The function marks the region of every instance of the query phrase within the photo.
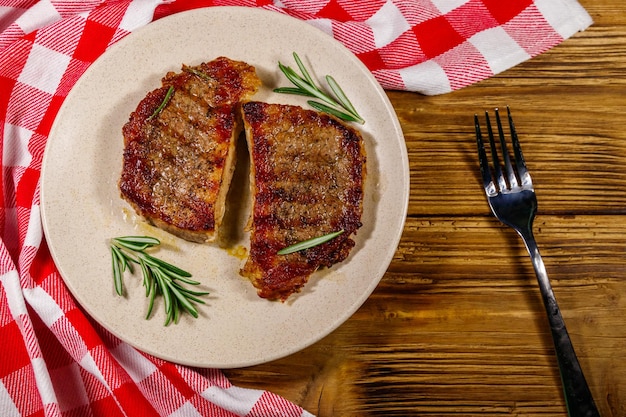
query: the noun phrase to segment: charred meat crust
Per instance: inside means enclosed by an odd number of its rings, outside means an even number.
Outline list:
[[[240,116],[240,102],[249,99],[261,84],[253,66],[221,57],[213,61],[190,67],[185,65],[179,73],[170,72],[163,78],[161,87],[150,92],[138,105],[123,128],[124,143],[123,166],[119,187],[122,195],[140,215],[153,224],[187,240],[202,242],[214,239],[224,211],[223,202],[228,188],[233,167],[234,143],[241,129]],[[164,108],[155,114],[164,101],[171,86],[173,92]]]
[[[329,267],[345,259],[355,244],[351,237],[361,226],[366,157],[360,133],[331,116],[293,106],[255,102],[243,103],[243,115],[251,157],[253,208],[251,223],[250,255],[240,274],[251,279],[261,297],[272,299],[285,299],[302,288],[312,273],[320,267]],[[291,244],[342,229],[344,233],[331,241],[307,250],[287,255],[277,255],[277,251]]]

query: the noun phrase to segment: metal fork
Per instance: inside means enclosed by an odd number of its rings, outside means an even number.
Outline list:
[[[479,158],[484,188],[493,214],[503,223],[511,227],[521,236],[530,255],[537,278],[550,326],[562,382],[569,417],[591,417],[600,415],[598,411],[578,360],[550,284],[547,273],[532,231],[532,227],[537,207],[537,201],[530,174],[526,166],[509,107],[507,111],[514,160],[513,164],[509,155],[498,109],[494,109],[499,139],[496,143],[488,112],[485,113],[487,131],[489,138],[491,158],[493,163],[493,172],[490,167],[482,136],[478,116],[475,114],[475,125]],[[498,145],[502,156],[502,164],[498,154]]]

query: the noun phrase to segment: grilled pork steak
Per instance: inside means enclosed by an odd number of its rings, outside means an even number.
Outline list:
[[[355,244],[351,237],[361,225],[366,157],[362,138],[358,131],[327,115],[295,106],[249,102],[242,105],[244,123],[251,161],[251,187],[253,198],[253,208],[248,226],[251,231],[249,256],[240,273],[251,280],[261,298],[284,300],[304,286],[311,274],[320,267],[329,267],[345,259]],[[324,244],[288,255],[277,255],[279,250],[293,244],[343,229],[343,234]]]
[[[181,72],[167,74],[162,80],[162,87],[150,92],[139,104],[123,128],[124,143],[123,166],[119,187],[122,195],[140,215],[153,224],[182,238],[197,242],[214,241],[224,213],[224,202],[234,167],[235,142],[241,130],[240,115],[240,103],[250,98],[261,84],[253,66],[221,57],[210,62],[190,67],[184,65]]]

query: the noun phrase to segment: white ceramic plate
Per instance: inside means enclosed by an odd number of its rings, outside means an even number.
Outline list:
[[[67,286],[86,311],[113,334],[139,349],[163,359],[192,366],[228,368],[254,365],[283,357],[315,343],[347,320],[366,300],[385,273],[400,240],[408,203],[409,173],[406,149],[399,123],[387,96],[363,64],[343,46],[315,27],[278,13],[249,8],[217,7],[180,13],[152,23],[117,42],[86,71],[67,97],[57,117],[48,142],[42,170],[42,208],[44,229],[53,257]],[[246,206],[234,204],[229,215],[232,226],[230,244],[225,247],[193,244],[171,236],[140,221],[119,195],[117,184],[121,169],[123,145],[121,128],[144,94],[160,85],[160,78],[168,71],[179,71],[182,63],[193,65],[223,56],[253,64],[266,86],[254,99],[306,105],[302,97],[274,94],[271,88],[290,85],[278,69],[278,61],[295,67],[291,53],[295,50],[320,81],[329,73],[340,83],[367,122],[361,127],[366,143],[368,173],[362,227],[356,237],[356,247],[346,261],[314,275],[304,290],[284,303],[259,299],[251,283],[237,274],[244,261],[241,251],[247,244],[247,236],[241,231],[247,215]],[[163,326],[164,316],[161,300],[156,304],[154,317],[146,321],[147,300],[139,277],[125,276],[127,295],[123,299],[114,293],[108,238],[135,234],[150,234],[163,240],[157,255],[188,270],[211,293],[196,320],[185,314],[178,325]],[[242,193],[233,199],[247,198],[244,181],[236,183]]]

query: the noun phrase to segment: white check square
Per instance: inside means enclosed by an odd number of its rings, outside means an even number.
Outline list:
[[[407,90],[412,91],[420,91],[428,95],[433,95],[446,93],[451,91],[450,82],[444,69],[434,61],[430,60],[416,65],[398,70]]]
[[[32,156],[28,150],[28,145],[33,134],[31,130],[12,124],[5,123],[3,132],[4,138],[3,137],[2,162],[5,167],[29,167],[32,160]]]
[[[403,33],[411,29],[411,25],[406,20],[399,9],[390,1],[387,1],[375,14],[368,19],[365,23],[371,27],[374,35],[375,46],[378,48],[384,47],[399,37]]]
[[[18,81],[45,92],[51,94],[55,93],[70,62],[71,57],[36,44],[34,44],[30,52],[26,63],[18,79]]]
[[[455,9],[468,2],[468,0],[431,0],[431,1],[443,15]]]
[[[530,58],[530,56],[501,26],[496,28],[488,29],[478,33],[470,38],[469,41],[481,54],[484,57],[493,73],[497,74],[522,62]]]

